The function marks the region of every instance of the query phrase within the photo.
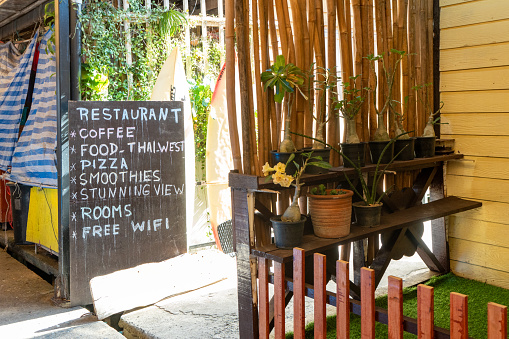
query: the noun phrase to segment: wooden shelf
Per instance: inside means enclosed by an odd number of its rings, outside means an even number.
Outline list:
[[[330,239],[320,238],[314,235],[308,235],[304,236],[303,243],[300,247],[306,251],[306,255],[310,255],[317,252],[321,252],[330,248],[368,237],[377,234],[410,226],[416,223],[431,220],[482,206],[481,202],[472,201],[451,196],[425,204],[413,207],[400,211],[382,216],[380,225],[372,228],[362,227],[352,224],[350,234],[346,237],[335,239]],[[260,248],[254,248],[251,253],[256,256],[265,258],[279,262],[291,262],[293,259],[293,250],[277,249],[273,243],[272,245]]]

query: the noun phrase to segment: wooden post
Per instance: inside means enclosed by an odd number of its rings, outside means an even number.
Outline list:
[[[488,339],[507,339],[507,306],[500,305],[492,302],[488,303]]]
[[[394,276],[388,276],[388,326],[389,338],[393,339],[402,338],[404,333],[403,326],[403,283],[402,279]]]
[[[218,17],[221,21],[219,24],[219,33],[218,31],[219,37],[219,45],[221,49],[224,48],[225,44],[224,31],[224,22],[223,24],[222,20],[224,17],[224,10],[223,1],[225,0],[218,0]],[[224,58],[221,54],[220,64],[222,65],[224,62]],[[167,1],[169,0],[164,0]]]
[[[268,339],[270,334],[269,325],[269,303],[268,282],[269,260],[264,258],[258,258],[258,262],[259,290],[259,337],[264,339]]]
[[[469,338],[468,333],[468,296],[453,292],[450,295],[450,335],[452,339],[465,339]]]
[[[231,144],[234,169],[239,171],[241,173],[243,172],[242,165],[242,160],[240,152],[240,145],[237,124],[236,99],[235,94],[237,90],[235,83],[236,62],[235,51],[235,38],[234,19],[235,15],[234,0],[226,0],[226,20],[225,24],[226,62],[226,77],[227,99],[228,118],[230,139]],[[184,4],[187,5],[187,0],[184,0]]]
[[[275,317],[274,321],[275,339],[285,339],[285,278],[285,263],[274,262],[274,311]]]
[[[252,10],[251,12],[253,20],[253,49],[254,57],[255,79],[255,84],[257,100],[258,117],[258,142],[260,163],[264,164],[268,159],[268,145],[266,145],[266,136],[268,133],[269,124],[267,111],[268,107],[268,93],[262,89],[260,78],[260,74],[268,68],[268,57],[267,34],[266,18],[264,8],[264,0],[252,0]]]
[[[294,338],[305,338],[305,290],[305,253],[303,249],[297,248],[293,248],[293,287],[294,317]]]
[[[432,287],[420,284],[417,289],[418,309],[418,339],[432,339],[434,335],[434,291]]]
[[[374,296],[375,288],[375,271],[366,267],[362,267],[361,270],[361,337],[375,339],[375,300]]]
[[[127,66],[132,67],[132,57],[131,40],[131,36],[130,23],[129,19],[124,19],[124,26],[126,41],[125,40],[126,52],[126,62]],[[132,98],[133,88],[133,76],[132,72],[128,72],[127,76],[128,80],[128,93],[127,100],[130,100]],[[129,11],[129,0],[123,0],[123,7],[124,11]]]
[[[314,255],[314,324],[314,338],[321,339],[325,339],[327,334],[326,317],[326,256],[322,254],[316,253]]]
[[[349,263],[341,260],[342,261],[337,261],[336,268],[337,298],[336,310],[337,312],[336,320],[337,320],[336,324],[337,338],[340,339],[350,339],[350,303],[349,298],[350,290],[349,286],[350,282],[349,277]]]

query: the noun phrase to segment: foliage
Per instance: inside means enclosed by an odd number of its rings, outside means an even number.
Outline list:
[[[274,64],[267,70],[261,73],[261,80],[264,85],[265,92],[269,88],[275,89],[274,100],[279,103],[282,103],[285,93],[294,93],[294,88],[296,88],[300,91],[299,87],[304,84],[305,75],[300,68],[291,63],[287,64],[283,55],[278,55]]]
[[[443,101],[440,102],[440,107],[434,112],[430,101],[429,88],[433,83],[428,83],[412,87],[418,94],[418,99],[423,107],[425,112],[428,114],[428,118],[427,123],[423,132],[423,137],[431,137],[435,136],[433,125],[438,124],[448,124],[446,123],[440,123],[440,116],[436,117],[440,112],[444,105]]]
[[[343,99],[339,100],[335,95],[334,98],[335,110],[338,110],[341,117],[345,119],[352,120],[354,119],[360,110],[362,105],[366,98],[369,88],[358,89],[355,85],[356,80],[360,75],[355,76],[350,76],[350,81],[342,83],[343,91]]]
[[[111,100],[115,101],[132,100],[145,100],[149,99],[155,81],[163,63],[166,59],[169,52],[168,33],[176,33],[185,21],[184,15],[174,9],[166,10],[160,5],[153,5],[150,11],[146,9],[143,0],[132,0],[128,11],[115,7],[109,1],[93,0],[88,0],[84,3],[80,18],[82,30],[82,51],[83,63],[96,82],[98,78],[108,77],[108,90],[97,92],[93,82],[88,78],[82,79],[81,86],[83,100]],[[127,65],[126,56],[128,52],[125,43],[125,33],[123,27],[126,20],[130,22],[132,65]],[[133,76],[133,90],[129,93],[128,74]]]
[[[329,191],[328,192],[325,186],[326,185],[321,184],[317,187],[315,187],[311,189],[310,193],[313,195],[342,195],[347,193],[343,190],[339,190],[333,189]]]
[[[208,118],[210,110],[210,105],[212,94],[210,86],[205,84],[201,81],[189,80],[190,88],[189,87],[190,96],[193,112],[193,121],[195,145],[195,152],[196,160],[202,163],[202,170],[205,166],[206,146],[207,132]],[[203,172],[204,176],[205,172]]]

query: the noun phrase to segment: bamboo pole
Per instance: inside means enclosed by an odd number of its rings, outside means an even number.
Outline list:
[[[326,66],[325,43],[325,28],[324,21],[323,0],[314,0],[315,14],[316,21],[315,38],[315,55],[317,67],[320,69],[324,69]],[[324,112],[326,108],[326,101],[320,101],[320,97],[322,96],[322,90],[316,90],[315,94],[317,105],[321,105],[320,110],[322,112]],[[319,122],[316,122],[315,129],[317,132],[319,127],[324,130],[322,131],[324,140],[327,140],[327,128],[324,126],[320,126]],[[316,81],[317,80],[323,81],[324,79],[322,74],[318,73]]]
[[[302,12],[302,9],[299,0],[290,0],[294,25],[294,32],[295,36],[294,40],[295,48],[295,63],[300,69],[305,70],[305,60],[304,39],[305,35],[304,30],[307,29],[303,24]],[[297,91],[295,91],[294,95],[296,107],[296,115],[292,116],[292,120],[296,120],[294,131],[301,134],[304,132],[304,115],[305,107],[307,106],[304,97]],[[295,148],[299,149],[303,148],[303,137],[294,135]]]
[[[362,59],[363,55],[362,30],[363,22],[362,24],[361,4],[361,0],[352,0],[352,4],[354,25],[354,35],[355,47],[354,51],[355,55],[354,60],[354,70],[355,76],[362,75]],[[363,121],[362,111],[356,116],[356,127],[358,135],[361,141],[364,141],[363,128]],[[358,78],[356,80],[356,87],[361,89],[362,83],[362,79]]]
[[[283,54],[288,62],[289,58],[288,54],[290,48],[288,40],[288,34],[286,25],[285,14],[283,8],[283,0],[279,1],[275,1],[275,4],[279,30],[280,40],[281,38],[282,56]],[[276,129],[276,139],[273,139],[273,149],[279,149],[279,144],[281,140],[282,122],[283,124],[284,119],[282,115],[284,116],[285,108],[284,106],[279,105],[279,110],[277,111],[275,131]]]
[[[368,0],[367,4],[368,20],[367,24],[368,28],[368,49],[366,55],[373,55],[374,53],[375,36],[374,29],[373,7],[374,5],[373,0]],[[375,103],[372,96],[369,96],[368,104],[369,110],[368,109],[369,123],[369,132],[366,136],[366,141],[373,139],[376,129],[377,125],[377,118],[375,106]],[[363,66],[363,72],[368,75],[368,82],[367,87],[375,89],[376,83],[376,78],[374,74],[369,71],[369,60],[363,59],[365,63]]]
[[[427,61],[426,65],[427,71],[427,82],[431,84],[429,88],[429,99],[433,110],[434,104],[434,88],[439,84],[434,84],[433,67],[434,63],[433,52],[433,8],[434,4],[433,1],[426,1],[427,7],[427,40],[426,44],[427,48]],[[426,114],[425,112],[423,119],[426,124],[427,118]]]
[[[313,50],[311,40],[307,15],[306,16],[307,11],[306,0],[300,0],[301,11],[302,9],[301,19],[303,34],[303,46],[304,58],[303,71],[307,73],[310,69],[313,62]],[[306,135],[312,135],[313,127],[313,105],[308,102],[304,102],[304,113],[303,126],[302,133]],[[303,138],[303,146],[308,147],[312,146],[313,141],[308,138]],[[306,77],[304,87],[304,92],[306,92],[306,89],[313,86],[313,84],[309,83],[309,79]],[[307,208],[307,198],[303,197],[303,199]],[[309,95],[307,101],[310,101]]]
[[[237,126],[236,101],[235,66],[236,62],[235,57],[235,38],[234,19],[235,15],[234,0],[226,0],[225,5],[226,15],[225,30],[226,56],[226,75],[227,97],[227,103],[228,117],[230,140],[231,144],[234,169],[240,171],[238,172],[243,173],[242,160],[241,155],[239,138]]]
[[[408,129],[408,121],[407,117],[408,109],[408,102],[405,101],[409,99],[409,82],[408,61],[408,57],[404,57],[401,61],[401,111],[404,119],[403,124],[405,131],[410,132]],[[398,9],[398,18],[399,40],[399,49],[408,52],[407,25],[408,15],[407,17],[408,9],[408,0],[399,0]]]
[[[338,23],[340,35],[340,45],[342,78],[342,82],[349,82],[352,75],[351,64],[352,60],[351,49],[351,32],[347,28],[347,20],[349,21],[352,19],[348,16],[346,16],[346,6],[350,7],[349,0],[339,0],[337,8]],[[343,129],[343,137],[342,142],[345,142],[346,136],[345,129]],[[338,92],[342,91],[341,88]]]
[[[269,121],[270,113],[270,106],[269,99],[274,97],[265,91],[262,94],[262,109],[258,111],[258,126],[260,157],[262,159],[268,159],[269,145],[270,131],[269,133],[270,125]],[[257,0],[258,8],[258,19],[257,26],[259,27],[260,37],[260,44],[259,49],[261,53],[261,69],[264,71],[269,68],[269,51],[268,40],[267,13],[265,4],[266,0]],[[262,161],[260,162],[264,164],[266,162]],[[253,12],[255,9],[253,6]]]
[[[316,29],[317,31],[316,22],[316,10],[314,0],[306,0],[307,2],[308,31],[310,40],[309,42],[307,60],[308,67],[307,69],[311,72],[310,67],[313,61],[314,57],[315,44],[317,40]],[[304,135],[313,135],[313,115],[315,111],[315,91],[313,83],[308,83],[308,93],[307,91],[308,99],[308,111],[306,115],[306,119],[304,125]],[[307,138],[304,141],[304,146],[308,147],[312,146],[312,140]]]
[[[419,37],[420,53],[420,80],[419,84],[423,84],[428,83],[427,74],[426,68],[429,61],[428,58],[427,42],[426,17],[426,0],[420,0],[418,21],[419,23],[418,27],[420,32]],[[422,109],[419,116],[419,134],[422,134],[426,121],[425,117],[426,113]]]
[[[336,1],[332,0],[327,0],[327,38],[328,42],[327,59],[327,68],[332,75],[337,74],[336,55]],[[336,148],[339,141],[338,136],[338,121],[333,109],[333,105],[336,88],[335,86],[331,86],[328,91],[328,102],[327,113],[322,115],[321,117],[316,117],[322,122],[328,119],[327,128],[327,142]],[[336,152],[332,152],[330,162],[332,166],[339,166],[339,156]],[[333,75],[331,81],[332,82],[337,82]]]
[[[296,64],[295,47],[294,39],[293,34],[294,36],[293,31],[291,23],[288,4],[287,0],[281,0],[282,8],[284,16],[286,31],[287,35],[288,49],[288,53],[285,57],[286,61],[289,62]],[[276,1],[276,3],[278,2],[280,1]]]
[[[361,69],[361,78],[362,88],[368,87],[369,81],[369,61],[365,58],[369,53],[369,40],[373,38],[369,34],[369,25],[370,27],[369,19],[368,0],[361,0],[361,18],[363,24],[362,35],[362,47],[361,60],[362,64]],[[369,101],[365,100],[362,105],[362,108],[360,113],[362,116],[362,126],[361,141],[369,141],[369,130],[368,126],[370,117],[369,116]]]
[[[275,103],[273,97],[273,92],[269,97],[269,104],[270,120],[271,124],[267,131],[271,133],[268,139],[269,145],[269,151],[274,148],[271,146],[278,143],[276,141],[279,137],[277,128],[278,124],[278,116],[280,120],[281,114],[281,105]],[[266,0],[266,4],[267,8],[269,28],[273,53],[273,59],[274,61],[279,54],[279,48],[275,23],[274,9],[274,5],[273,0]]]
[[[375,0],[375,19],[376,29],[377,43],[376,45],[377,49],[376,53],[379,55],[381,54],[385,54],[386,50],[386,33],[385,26],[385,0]],[[379,111],[382,109],[384,97],[385,89],[385,78],[382,69],[382,61],[378,61],[378,74],[377,93],[373,94],[378,96],[377,105],[377,110]],[[372,73],[370,70],[370,74]]]
[[[262,88],[260,80],[260,76],[261,72],[260,67],[260,52],[259,31],[258,29],[259,25],[257,5],[257,0],[251,0],[252,9],[251,7],[253,26],[252,24],[253,33],[252,31],[253,49],[254,60],[255,80],[255,85],[257,104],[258,114],[257,118],[259,131],[258,134],[258,146],[260,150],[259,155],[260,163],[265,164],[268,160],[265,150],[266,148],[264,136],[266,132],[264,116],[264,111],[266,107],[265,103],[268,102],[267,98],[267,94]]]
[[[410,0],[409,3],[408,35],[408,52],[409,50],[408,64],[409,80],[408,78],[409,96],[408,106],[407,123],[407,131],[415,131],[415,136],[419,135],[418,131],[416,130],[416,126],[415,122],[416,118],[416,103],[417,103],[415,91],[411,88],[416,85],[415,80],[415,60],[416,56],[415,29],[415,11],[416,9],[415,4],[416,0]]]

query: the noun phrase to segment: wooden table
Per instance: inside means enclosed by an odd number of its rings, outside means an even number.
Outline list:
[[[417,252],[430,269],[442,273],[449,272],[449,263],[445,225],[443,217],[456,213],[479,207],[481,203],[454,197],[444,197],[443,188],[443,170],[445,161],[463,158],[462,154],[451,154],[407,161],[395,162],[385,170],[402,173],[412,171],[411,187],[384,199],[386,214],[382,215],[381,225],[371,228],[365,228],[352,224],[351,233],[344,238],[334,239],[319,238],[313,235],[305,235],[302,247],[307,255],[332,249],[340,245],[352,244],[354,248],[354,273],[362,266],[369,266],[376,271],[376,286],[379,283],[388,265],[405,241],[414,245]],[[273,213],[257,199],[256,195],[266,189],[281,189],[277,186],[266,182],[261,177],[231,173],[229,178],[232,195],[234,234],[237,254],[239,321],[240,338],[258,338],[257,297],[256,270],[257,257],[267,258],[278,262],[291,262],[293,257],[292,250],[277,249],[273,244],[256,245],[255,214],[266,221]],[[344,181],[344,175],[355,175],[354,169],[339,167],[330,170],[328,174],[304,176],[302,181],[308,186],[326,183]],[[362,238],[377,239],[379,234],[386,235],[386,240],[379,249],[377,245],[368,263],[365,262]],[[428,248],[416,230],[424,222],[432,219],[432,249]],[[352,297],[360,297],[359,284],[360,278],[355,274],[354,282],[350,284]],[[431,191],[431,202],[424,204],[420,203],[428,187]],[[375,165],[368,165],[361,170],[368,173],[374,170]]]

